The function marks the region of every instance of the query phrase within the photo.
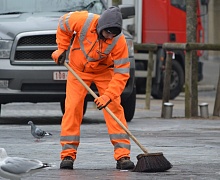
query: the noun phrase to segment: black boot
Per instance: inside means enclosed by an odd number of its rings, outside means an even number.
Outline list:
[[[131,161],[129,157],[122,157],[122,158],[118,160],[116,165],[116,169],[126,170],[133,169],[135,166],[133,162]]]
[[[73,169],[74,159],[72,157],[68,156],[64,158],[60,164],[60,169]]]

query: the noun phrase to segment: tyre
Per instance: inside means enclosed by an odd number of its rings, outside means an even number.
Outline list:
[[[173,60],[172,63],[171,77],[170,88],[170,99],[174,99],[180,94],[183,89],[184,81],[184,73],[183,69],[179,63],[175,60]],[[152,93],[153,98],[158,99],[162,99],[163,95],[163,87],[164,71],[162,73],[160,84],[158,90],[158,91],[153,90]]]
[[[65,110],[65,100],[64,100],[60,102],[60,105],[62,113],[64,114]],[[84,100],[84,105],[83,112],[83,116],[86,112],[87,106],[87,102],[88,101]]]
[[[124,110],[125,117],[127,122],[129,122],[133,119],[135,111],[136,103],[136,86],[135,88],[134,86],[133,91],[130,96],[126,99],[121,99],[121,105],[123,106]]]

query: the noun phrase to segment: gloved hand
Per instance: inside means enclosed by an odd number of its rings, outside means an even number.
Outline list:
[[[59,50],[59,49],[55,51],[52,53],[52,59],[57,63],[55,64],[62,65],[63,65],[65,61],[66,57],[66,51],[64,50]]]
[[[100,110],[106,107],[111,101],[111,100],[108,96],[104,95],[103,95],[99,97],[94,100],[94,101],[96,104],[98,109]]]

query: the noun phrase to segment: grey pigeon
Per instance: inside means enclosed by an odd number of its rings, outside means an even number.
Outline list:
[[[36,126],[32,121],[29,121],[28,124],[31,125],[31,133],[33,136],[34,137],[38,140],[44,137],[45,136],[50,136],[48,135],[52,136],[52,134],[41,129],[37,127]]]
[[[29,176],[34,173],[43,169],[53,167],[54,165],[46,163],[44,163],[40,161],[35,159],[31,159],[19,157],[9,157],[7,154],[5,149],[4,148],[0,148],[0,176],[1,176],[7,179],[20,180],[21,178]]]

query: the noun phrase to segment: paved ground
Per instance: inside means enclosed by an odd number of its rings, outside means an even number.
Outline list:
[[[213,79],[209,76],[210,79],[204,79],[200,84],[200,88],[208,90],[208,93],[199,92],[199,103],[206,102],[209,104],[209,118],[184,119],[184,93],[171,102],[174,104],[172,118],[168,119],[161,119],[161,100],[151,100],[151,106],[150,110],[145,110],[145,100],[143,95],[138,95],[136,110],[134,118],[129,124],[129,129],[132,133],[141,143],[145,147],[151,152],[163,152],[164,156],[173,164],[173,168],[166,172],[158,173],[138,173],[126,171],[119,171],[115,169],[115,162],[113,158],[113,149],[110,143],[103,118],[102,113],[94,108],[93,104],[88,104],[88,109],[85,115],[81,129],[81,143],[78,150],[77,160],[75,162],[73,171],[63,170],[59,170],[59,153],[61,149],[59,142],[60,123],[62,114],[58,103],[43,104],[15,103],[2,106],[2,115],[0,121],[0,146],[5,148],[10,156],[16,156],[34,158],[47,162],[53,163],[57,166],[50,170],[45,170],[37,173],[33,176],[26,178],[32,180],[44,179],[48,180],[52,179],[69,180],[92,180],[96,179],[105,180],[110,180],[114,179],[121,180],[169,179],[174,180],[180,179],[199,180],[203,179],[216,180],[220,179],[220,170],[219,166],[220,158],[220,117],[214,117],[212,116],[215,99],[215,86],[213,82],[217,82],[216,75]],[[30,120],[34,121],[39,127],[52,133],[53,137],[47,137],[38,142],[34,140],[30,133],[30,127],[26,124]],[[136,156],[142,153],[141,149],[132,141],[131,159],[137,164]],[[218,65],[207,65],[210,68],[205,68],[217,73]]]
[[[38,159],[47,162],[53,163],[57,166],[52,169],[40,172],[26,179],[48,179],[77,180],[85,179],[92,180],[96,179],[105,180],[117,179],[122,180],[131,180],[135,179],[139,180],[150,179],[192,179],[219,179],[220,175],[219,163],[220,161],[220,117],[212,117],[212,109],[213,105],[210,106],[210,117],[206,119],[202,118],[190,119],[184,119],[184,96],[182,93],[177,99],[173,101],[174,105],[173,117],[170,119],[164,119],[160,118],[161,108],[161,101],[157,100],[151,100],[151,110],[145,110],[145,99],[140,94],[138,97],[135,116],[133,120],[129,123],[129,129],[138,140],[151,152],[163,152],[165,157],[173,164],[173,168],[167,172],[159,173],[139,173],[124,171],[119,171],[115,169],[115,162],[113,158],[113,149],[110,143],[103,118],[102,113],[94,108],[93,104],[89,104],[81,130],[81,143],[78,151],[78,155],[74,166],[75,170],[71,171],[65,170],[59,170],[59,153],[61,149],[59,142],[59,138],[61,114],[58,104],[52,103],[48,112],[48,105],[40,104],[33,105],[34,109],[30,104],[23,105],[23,112],[20,108],[18,112],[14,109],[10,109],[10,106],[4,107],[4,113],[1,119],[0,132],[0,145],[5,148],[10,156],[18,156]],[[52,133],[53,137],[47,137],[36,143],[30,133],[30,128],[27,124],[28,120],[33,120],[40,127]],[[132,141],[132,149],[131,158],[137,164],[136,156],[142,153],[141,149]],[[213,96],[201,96],[202,101],[209,101],[212,105],[214,100]],[[28,116],[22,115],[17,118],[16,113],[22,113],[27,112],[33,114]]]

